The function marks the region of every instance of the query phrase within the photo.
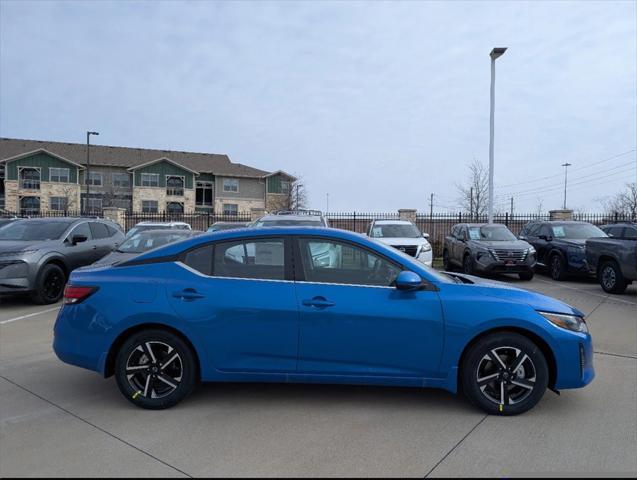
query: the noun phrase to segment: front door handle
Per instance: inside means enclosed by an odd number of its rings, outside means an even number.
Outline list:
[[[91,248],[94,250],[98,249],[97,248],[97,246],[95,245]]]
[[[205,296],[197,292],[192,288],[187,288],[177,292],[173,292],[172,296],[176,298],[181,298],[182,300],[189,301],[204,298]]]
[[[334,306],[335,302],[328,300],[321,296],[318,296],[311,299],[307,299],[302,301],[302,305],[306,306],[318,308],[324,308]]]

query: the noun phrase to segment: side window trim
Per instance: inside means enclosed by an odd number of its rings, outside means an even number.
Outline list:
[[[74,225],[66,236],[64,242],[68,241],[70,242],[74,233],[80,226],[85,225],[87,226],[89,231],[91,235],[88,239],[87,241],[92,241],[93,239],[94,241],[92,232],[88,221],[84,221]]]

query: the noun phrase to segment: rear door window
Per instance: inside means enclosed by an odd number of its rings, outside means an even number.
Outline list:
[[[285,280],[285,274],[284,247],[285,243],[283,238],[269,238],[265,239],[249,239],[237,241],[215,243],[212,275],[222,277],[274,280]]]
[[[90,228],[94,239],[99,239],[108,238],[111,236],[106,225],[98,222],[90,222]]]
[[[74,236],[79,235],[86,236],[88,241],[92,240],[91,228],[90,230],[88,222],[85,222],[78,225],[72,230],[68,236],[68,239],[71,240]]]

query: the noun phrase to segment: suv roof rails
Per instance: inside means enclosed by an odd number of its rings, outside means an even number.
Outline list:
[[[303,215],[318,216],[322,216],[322,212],[317,210],[299,209],[297,210],[282,210],[274,212],[272,213],[275,215]]]

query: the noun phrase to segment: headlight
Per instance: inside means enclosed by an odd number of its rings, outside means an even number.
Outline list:
[[[23,250],[19,251],[0,252],[0,257],[11,256],[21,256],[31,254],[37,252],[37,250]]]
[[[527,254],[535,254],[536,252],[536,250],[531,245],[531,247],[527,249]]]
[[[583,318],[578,316],[573,315],[561,314],[545,312],[537,312],[541,315],[546,319],[555,325],[562,328],[573,331],[578,332],[584,333],[588,333],[588,329],[586,324]]]
[[[421,247],[420,253],[428,252],[432,250],[432,248],[430,244],[428,243],[424,244]]]

